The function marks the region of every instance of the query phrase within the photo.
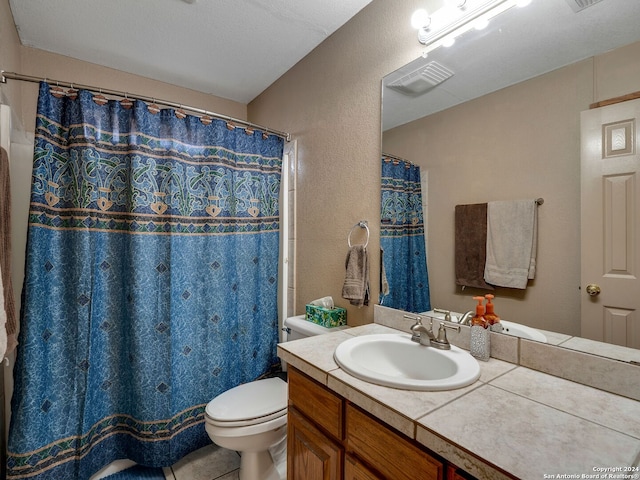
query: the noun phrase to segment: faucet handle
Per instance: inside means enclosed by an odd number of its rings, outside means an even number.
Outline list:
[[[405,314],[404,313],[403,318],[407,319],[412,320],[418,324],[420,324],[422,319],[422,317],[418,315],[411,315]]]
[[[448,310],[446,310],[435,308],[432,310],[437,313],[441,313],[445,315],[444,318],[445,321],[451,322],[452,321],[451,312]]]
[[[442,349],[450,349],[451,347],[449,342],[447,338],[446,331],[447,328],[459,332],[461,327],[458,325],[448,325],[442,322],[441,321],[438,333],[437,338],[431,342],[432,346]]]

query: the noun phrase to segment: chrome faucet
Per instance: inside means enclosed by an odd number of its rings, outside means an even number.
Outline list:
[[[461,325],[470,325],[474,312],[472,311],[467,311],[457,322]]]

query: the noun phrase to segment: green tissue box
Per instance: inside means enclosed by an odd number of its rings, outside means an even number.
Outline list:
[[[310,321],[321,326],[329,328],[346,325],[346,309],[338,307],[332,309],[328,309],[318,306],[306,304],[306,320]]]

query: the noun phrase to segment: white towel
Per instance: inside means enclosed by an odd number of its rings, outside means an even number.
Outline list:
[[[493,285],[513,288],[526,289],[528,279],[535,278],[537,246],[537,202],[533,199],[524,200],[489,202],[487,210],[487,227],[486,260],[484,276],[486,282]]]

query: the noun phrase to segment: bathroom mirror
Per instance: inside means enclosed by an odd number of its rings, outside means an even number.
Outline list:
[[[496,311],[501,317],[546,332],[549,342],[627,361],[640,361],[640,351],[580,339],[580,314],[583,291],[580,275],[580,114],[595,101],[640,91],[640,34],[635,19],[640,18],[640,3],[623,0],[600,0],[580,10],[576,0],[534,0],[528,7],[511,9],[493,20],[486,30],[468,32],[451,47],[434,50],[383,78],[382,151],[408,160],[420,166],[427,179],[425,221],[427,229],[427,251],[432,307],[464,312],[474,308],[472,296],[489,291],[461,288],[454,283],[454,205],[524,198],[543,198],[545,203],[538,208],[538,265],[536,276],[524,290],[496,288]],[[452,75],[437,86],[420,85],[411,74],[428,67]],[[400,93],[401,88],[424,90],[420,93]],[[395,81],[396,89],[386,87]]]

